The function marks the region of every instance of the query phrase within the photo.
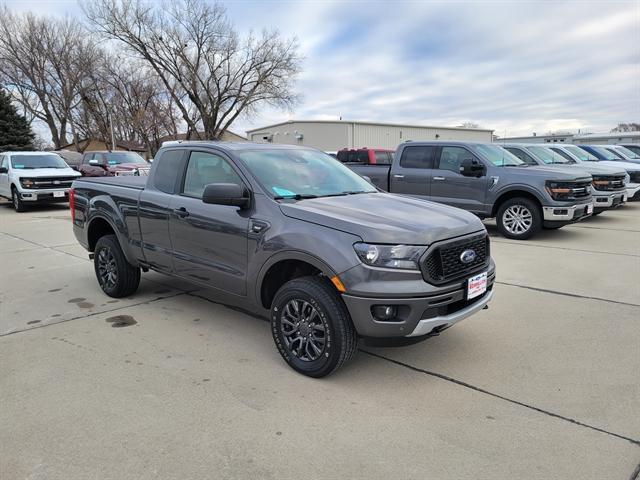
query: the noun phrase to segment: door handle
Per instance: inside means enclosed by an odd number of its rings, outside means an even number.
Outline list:
[[[404,175],[398,174],[394,174],[393,177],[397,179],[403,179],[404,177]]]
[[[444,181],[445,179],[445,177],[437,176],[433,176],[435,177],[432,177],[434,181]]]
[[[174,209],[174,213],[177,217],[182,218],[188,217],[190,215],[186,208],[182,207],[180,208]]]

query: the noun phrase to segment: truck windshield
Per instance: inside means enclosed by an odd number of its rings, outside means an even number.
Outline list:
[[[591,148],[599,154],[606,160],[620,161],[621,160],[617,155],[610,151],[605,148],[600,147],[596,146],[590,146],[590,148]]]
[[[475,148],[479,153],[496,166],[523,166],[527,164],[503,148],[495,145],[476,145]]]
[[[364,193],[374,193],[378,191],[361,177],[337,160],[326,154],[318,151],[299,149],[270,149],[268,150],[251,150],[238,152],[238,156],[257,180],[272,197],[277,199],[290,198],[298,199]]]
[[[132,152],[111,152],[106,154],[106,160],[109,165],[126,164],[140,164],[146,163],[143,157],[136,153]]]
[[[540,146],[531,146],[527,149],[529,150],[546,164],[570,164],[567,160],[559,154],[553,151],[546,147]]]
[[[623,146],[617,145],[619,146],[611,147],[615,150],[618,151],[627,158],[632,159],[640,159],[640,155],[639,155],[633,151]]]
[[[17,169],[26,169],[49,168],[68,168],[68,166],[60,156],[53,154],[46,154],[33,155],[29,155],[11,154],[11,160],[12,168]]]
[[[583,161],[598,161],[597,157],[577,146],[567,145],[562,146],[580,160]]]

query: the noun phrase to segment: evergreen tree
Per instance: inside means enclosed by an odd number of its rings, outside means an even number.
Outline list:
[[[0,88],[0,151],[16,151],[33,150],[33,145],[34,135],[29,124],[24,116],[20,115],[14,105],[12,104],[10,95]]]

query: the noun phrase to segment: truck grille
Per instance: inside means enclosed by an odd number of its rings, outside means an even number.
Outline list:
[[[464,277],[488,265],[490,256],[490,247],[488,235],[484,234],[461,240],[456,240],[441,244],[429,251],[426,257],[422,262],[422,266],[423,276],[427,282],[434,284],[440,284]],[[465,264],[461,259],[462,253],[467,250],[471,250],[475,252],[475,259]]]
[[[593,184],[594,189],[601,191],[610,191],[619,190],[624,188],[624,176],[606,175],[593,175]]]
[[[75,177],[38,177],[29,179],[33,182],[32,186],[27,187],[33,189],[50,189],[67,188],[71,187],[72,182],[74,181]]]

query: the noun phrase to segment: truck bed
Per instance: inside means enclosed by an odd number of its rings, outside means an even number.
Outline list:
[[[80,177],[75,181],[78,181],[96,184],[109,185],[114,186],[131,188],[139,190],[144,190],[148,177],[146,176],[132,176],[102,177]]]

